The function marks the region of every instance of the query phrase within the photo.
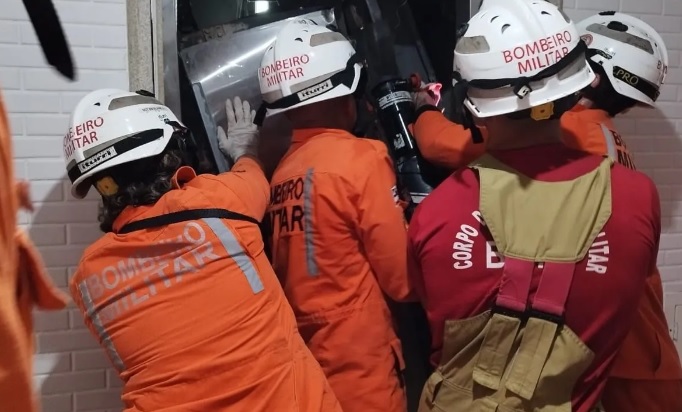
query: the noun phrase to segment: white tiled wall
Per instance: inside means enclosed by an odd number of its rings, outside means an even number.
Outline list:
[[[77,203],[69,196],[62,163],[62,136],[67,126],[68,114],[80,97],[90,90],[103,87],[127,88],[125,10],[125,0],[55,0],[56,5],[67,33],[79,70],[79,80],[73,84],[63,80],[45,64],[21,0],[2,0],[0,11],[0,78],[12,124],[17,175],[31,180],[33,198],[38,203],[34,216],[22,215],[21,222],[30,226],[34,241],[38,244],[56,282],[63,288],[85,245],[97,238],[95,197]],[[621,131],[635,155],[638,166],[657,181],[663,202],[664,231],[659,262],[662,269],[671,320],[674,314],[674,303],[679,304],[678,319],[682,322],[682,175],[682,68],[680,58],[682,47],[682,0],[564,0],[564,7],[573,18],[582,18],[601,10],[621,10],[644,18],[662,33],[669,47],[671,59],[668,82],[663,91],[659,110],[638,110],[619,122]],[[36,315],[37,349],[35,369],[36,381],[43,395],[43,411],[58,412],[119,410],[119,381],[108,368],[103,354],[84,328],[78,312],[72,308],[62,312]]]
[[[33,199],[38,207],[33,215],[21,214],[21,223],[29,225],[32,238],[39,245],[44,258],[57,284],[65,288],[68,275],[77,263],[84,246],[98,237],[95,197],[85,201],[76,201],[69,195],[62,157],[62,137],[66,131],[70,112],[80,98],[93,89],[105,87],[127,88],[127,42],[125,0],[106,0],[54,1],[69,40],[78,71],[78,81],[71,83],[62,78],[46,64],[21,0],[3,0],[0,9],[0,82],[11,122],[17,176],[31,180]],[[120,411],[120,384],[117,377],[108,370],[106,359],[83,325],[80,315],[71,306],[67,311],[36,314],[36,332],[35,381],[42,394],[43,410],[47,412],[98,411]]]

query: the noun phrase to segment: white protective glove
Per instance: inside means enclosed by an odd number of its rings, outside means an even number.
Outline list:
[[[225,156],[229,157],[236,162],[241,156],[248,155],[257,157],[258,153],[258,146],[259,134],[257,126],[253,123],[256,115],[255,110],[251,110],[249,102],[245,100],[243,102],[238,96],[234,98],[234,103],[228,98],[225,103],[227,119],[227,134],[222,127],[218,127],[218,135],[219,147]]]

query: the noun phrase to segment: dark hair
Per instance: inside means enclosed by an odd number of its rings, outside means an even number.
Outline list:
[[[353,128],[355,122],[350,121],[349,116],[351,113],[357,115],[357,108],[355,112],[346,111],[346,106],[355,99],[354,95],[344,95],[293,109],[285,112],[294,129],[321,128],[329,128],[345,130],[350,132]]]
[[[156,156],[127,163],[106,170],[94,176],[93,183],[104,177],[112,177],[118,186],[118,190],[116,194],[109,196],[102,196],[102,202],[99,207],[98,218],[101,230],[106,233],[113,232],[113,223],[127,206],[135,206],[153,205],[166,193],[172,189],[172,179],[176,171],[183,166],[192,166],[200,174],[210,170],[210,162],[204,152],[193,148],[182,150],[178,144],[178,137],[173,137],[164,152]]]
[[[595,73],[600,76],[599,84],[595,87],[588,86],[581,93],[593,102],[596,108],[606,111],[609,115],[613,117],[635,106],[637,102],[633,99],[622,95],[614,89],[609,78],[606,73],[602,65],[589,60],[590,65]]]

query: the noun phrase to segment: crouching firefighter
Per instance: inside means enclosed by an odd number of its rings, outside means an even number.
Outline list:
[[[432,332],[434,372],[423,389],[419,411],[587,412],[597,410],[612,364],[635,316],[646,278],[655,267],[660,231],[660,206],[655,186],[646,176],[615,163],[609,158],[570,149],[562,144],[559,117],[577,103],[577,93],[596,79],[585,58],[585,46],[571,20],[550,3],[531,0],[486,0],[457,42],[454,61],[455,93],[486,128],[488,153],[448,178],[418,207],[409,229],[408,263],[412,280],[427,312]],[[552,42],[553,47],[543,49],[533,45]]]
[[[230,172],[218,175],[196,174],[203,170],[201,155],[189,132],[169,109],[149,95],[108,89],[91,92],[76,106],[65,141],[66,163],[74,197],[83,198],[93,185],[102,197],[99,219],[104,236],[86,249],[70,284],[71,293],[90,331],[98,339],[124,384],[122,398],[126,411],[194,410],[199,411],[291,411],[337,412],[341,410],[321,370],[298,333],[294,317],[278,281],[265,256],[258,224],[264,215],[269,199],[268,183],[256,158],[257,129],[252,122],[256,113],[238,99],[227,104],[228,135],[221,134],[221,149],[236,161]]]
[[[614,126],[613,118],[636,106],[653,107],[660,94],[660,89],[665,79],[669,62],[667,49],[660,35],[648,24],[632,16],[615,12],[601,12],[576,24],[588,48],[588,61],[599,79],[583,90],[581,102],[561,118],[565,144],[593,153],[605,153],[627,167],[636,168],[635,162],[623,139]],[[648,278],[643,297],[639,305],[637,316],[616,360],[602,398],[606,411],[633,412],[645,411],[670,412],[682,411],[682,369],[677,351],[669,333],[664,311],[662,281],[659,271],[655,270]]]
[[[411,299],[411,289],[408,284],[405,252],[407,236],[403,212],[396,189],[396,180],[386,146],[378,140],[360,139],[351,133],[357,118],[355,94],[363,90],[364,69],[350,42],[341,34],[305,20],[296,20],[285,26],[265,53],[259,71],[260,87],[267,115],[285,113],[293,127],[292,145],[275,170],[271,183],[271,200],[268,210],[272,231],[272,255],[273,265],[296,315],[301,334],[323,369],[344,411],[380,411],[403,412],[406,408],[402,380],[403,358],[384,293],[396,301]]]

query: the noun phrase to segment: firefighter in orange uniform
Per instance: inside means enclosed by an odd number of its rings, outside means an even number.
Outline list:
[[[358,138],[350,133],[356,120],[355,92],[362,90],[363,69],[353,47],[341,34],[304,20],[292,22],[283,28],[264,56],[259,71],[263,99],[268,115],[284,112],[294,126],[292,145],[279,164],[271,181],[271,201],[268,211],[272,227],[273,265],[296,315],[301,334],[324,371],[344,411],[371,411],[404,412],[406,408],[401,372],[403,365],[400,343],[395,333],[384,293],[396,301],[410,300],[411,294],[406,272],[406,234],[403,210],[399,203],[393,166],[384,144],[378,141]]]
[[[55,310],[65,308],[68,297],[54,286],[38,252],[26,233],[17,227],[17,213],[20,208],[33,212],[28,182],[15,182],[10,129],[3,101],[0,95],[0,297],[0,411],[30,412],[39,410],[39,404],[35,398],[33,383],[33,362],[34,345],[32,312],[34,308],[46,310]],[[63,31],[51,1],[24,0],[27,11],[34,24],[35,29],[47,60],[66,77],[73,80],[75,72]]]
[[[607,154],[625,166],[635,170],[635,163],[623,140],[615,128],[612,118],[636,106],[654,106],[665,78],[668,64],[667,50],[660,35],[646,23],[634,17],[620,13],[604,12],[588,18],[577,24],[583,39],[588,46],[588,59],[599,80],[583,91],[584,98],[576,108],[562,117],[564,141],[568,146],[599,154]],[[602,399],[606,411],[631,412],[682,412],[682,369],[677,351],[669,334],[663,307],[663,292],[660,274],[657,269],[654,274],[648,277],[645,292],[638,309],[638,316],[618,355]]]
[[[105,235],[86,250],[69,287],[90,331],[95,335],[124,382],[122,397],[126,412],[171,410],[196,411],[278,411],[341,412],[321,370],[298,333],[294,316],[267,258],[258,225],[269,201],[268,184],[257,158],[257,131],[248,102],[227,102],[228,131],[219,133],[221,150],[236,161],[231,171],[220,175],[196,174],[202,170],[202,158],[191,136],[173,113],[150,95],[114,90],[98,90],[83,98],[74,111],[64,148],[73,195],[81,199],[93,185],[103,198],[99,219]]]

